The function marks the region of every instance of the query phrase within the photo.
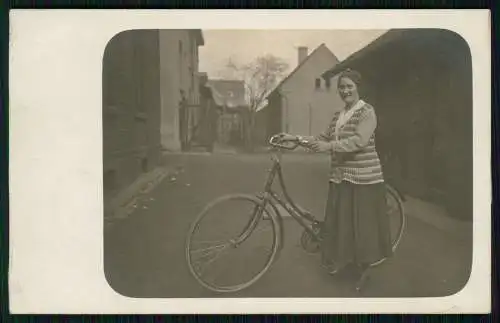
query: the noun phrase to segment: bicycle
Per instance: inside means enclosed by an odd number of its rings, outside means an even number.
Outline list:
[[[273,163],[266,181],[263,193],[254,195],[244,194],[231,194],[220,197],[212,201],[204,208],[191,225],[186,242],[186,257],[189,269],[196,281],[204,287],[214,292],[222,293],[237,292],[249,287],[261,278],[268,270],[277,258],[284,244],[283,235],[283,216],[278,206],[285,211],[304,229],[300,239],[300,245],[308,254],[314,254],[320,251],[322,222],[314,217],[310,212],[297,205],[287,192],[282,171],[281,158],[284,150],[294,150],[300,146],[307,146],[307,142],[295,140],[286,142],[282,141],[279,136],[274,136],[268,141],[273,152],[271,159]],[[265,231],[257,228],[260,224],[270,224],[272,233],[270,254],[265,258],[261,268],[245,281],[229,284],[224,286],[208,281],[208,277],[203,278],[205,269],[199,263],[208,257],[207,264],[213,263],[226,251],[239,248],[253,236]],[[228,220],[241,219],[244,223],[240,232],[235,236],[219,240],[194,240],[195,233],[200,229],[202,221],[208,217],[211,211],[222,205],[226,205],[230,202],[238,202],[238,207],[230,210],[231,215],[234,209],[241,210],[243,206],[242,201],[251,204],[251,212],[245,216],[238,217],[232,216],[227,220],[213,223],[206,228],[219,232],[223,231],[224,225],[229,226]],[[388,210],[398,212],[392,217],[398,220],[394,234],[391,238],[393,252],[397,249],[404,232],[406,221],[402,199],[398,191],[386,182],[387,192]],[[233,261],[229,267],[225,267],[226,272],[216,274],[217,279],[234,277],[235,267],[239,265],[245,267],[251,263],[244,259],[244,264],[239,261]],[[274,181],[277,176],[283,195],[282,199],[272,188]],[[356,283],[356,290],[360,292],[367,276],[363,275]],[[262,249],[262,239],[258,239],[253,249]],[[368,267],[375,267],[384,262],[387,258],[383,258]],[[242,279],[240,275],[236,275],[237,280]],[[393,202],[393,207],[389,207],[389,202]],[[199,248],[194,248],[198,244],[203,245]]]

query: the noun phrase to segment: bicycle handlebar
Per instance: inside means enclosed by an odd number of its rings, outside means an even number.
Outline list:
[[[299,146],[304,146],[308,144],[308,142],[304,140],[295,139],[287,140],[282,139],[280,135],[275,135],[270,138],[269,143],[272,146],[277,148],[289,150],[293,150],[297,148]],[[292,145],[287,145],[282,143],[292,143]]]

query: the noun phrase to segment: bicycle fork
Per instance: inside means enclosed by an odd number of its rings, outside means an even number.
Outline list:
[[[236,239],[230,241],[231,245],[236,248],[247,239],[256,228],[258,224],[262,218],[268,201],[268,199],[263,199],[261,204],[256,205],[253,210],[250,220],[242,231]]]
[[[260,204],[255,206],[253,211],[251,220],[249,222],[245,227],[239,236],[232,243],[234,247],[236,247],[245,241],[255,229],[262,218],[266,208],[271,198],[271,190],[276,174],[279,170],[279,163],[277,159],[276,159],[273,167],[269,170],[269,174],[264,187],[264,192],[263,196],[257,196],[261,202]],[[271,202],[270,206],[273,206],[274,211],[277,211]]]

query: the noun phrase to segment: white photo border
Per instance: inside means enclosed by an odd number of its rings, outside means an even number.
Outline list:
[[[218,313],[223,314],[282,313],[482,313],[491,311],[491,177],[490,168],[491,126],[491,84],[490,11],[484,10],[187,10],[19,10],[10,11],[10,172],[10,244],[9,285],[10,309],[13,314],[46,314],[55,313],[78,314],[135,314]],[[103,257],[102,150],[102,64],[104,50],[109,40],[119,32],[136,29],[344,29],[441,28],[456,32],[466,40],[471,50],[473,66],[473,150],[474,158],[473,185],[474,217],[473,234],[474,240],[472,274],[467,285],[458,293],[447,297],[431,298],[260,298],[182,299],[129,298],[116,293],[108,284],[104,275]]]

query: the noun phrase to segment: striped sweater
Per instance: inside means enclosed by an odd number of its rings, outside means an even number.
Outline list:
[[[376,150],[375,141],[376,115],[373,107],[370,105],[361,101],[361,106],[355,110],[350,118],[342,125],[337,129],[336,125],[338,120],[341,115],[341,111],[336,113],[326,131],[316,137],[316,139],[331,143],[331,162],[330,181],[337,183],[347,181],[356,184],[372,184],[384,182],[383,174],[379,157]]]

